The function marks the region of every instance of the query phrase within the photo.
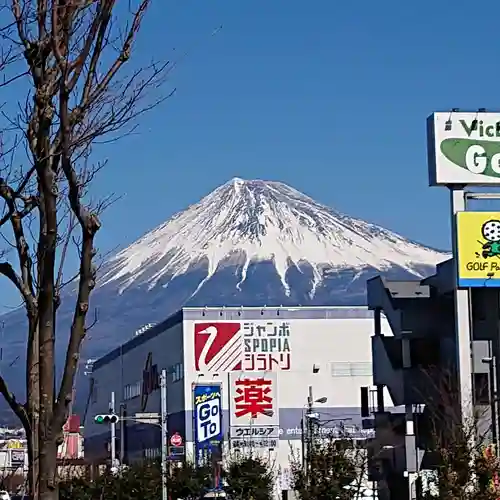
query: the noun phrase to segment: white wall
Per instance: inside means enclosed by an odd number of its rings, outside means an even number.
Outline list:
[[[307,401],[308,385],[312,385],[314,398],[327,397],[327,404],[315,404],[323,419],[345,419],[346,426],[355,419],[360,420],[360,386],[372,386],[371,353],[371,338],[374,328],[374,320],[370,318],[345,318],[287,319],[286,314],[281,313],[279,317],[252,320],[243,316],[241,320],[231,323],[253,323],[254,325],[285,321],[289,323],[291,364],[290,370],[278,370],[278,401],[280,410],[280,423],[285,437],[287,428],[293,425],[300,427],[301,413]],[[212,323],[204,318],[199,318],[204,321],[184,320],[184,364],[186,368],[185,392],[186,410],[192,409],[191,385],[195,383],[212,382],[221,382],[222,386],[224,410],[228,410],[228,373],[196,372],[194,368],[194,329],[197,322]],[[285,468],[289,463],[290,445],[300,449],[300,439],[281,439],[277,453],[278,465]],[[391,334],[388,324],[384,321],[382,327],[384,333]],[[317,373],[313,373],[313,365],[320,369]],[[215,318],[214,323],[221,322]],[[387,405],[391,404],[387,398]]]

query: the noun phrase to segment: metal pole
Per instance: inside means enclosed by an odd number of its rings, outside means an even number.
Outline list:
[[[304,413],[302,410],[301,427],[301,436],[302,466],[302,467],[305,472],[306,462],[306,455],[305,436]]]
[[[456,214],[460,211],[465,211],[466,207],[466,195],[464,190],[464,186],[449,186],[450,190],[450,211],[452,234],[452,241],[456,280],[454,293],[455,305],[456,345],[457,353],[458,375],[458,386],[460,389],[460,402],[461,406],[462,422],[465,427],[469,427],[473,421],[472,363],[471,332],[470,289],[458,289],[458,260]],[[476,439],[473,431],[471,434],[471,445],[474,446]]]
[[[233,388],[231,384],[231,372],[228,372],[227,377],[227,401],[228,421],[227,425],[228,439],[228,449],[230,453],[232,446],[231,432],[232,426],[232,405],[231,396]]]
[[[309,471],[311,463],[311,459],[313,440],[312,424],[313,424],[311,416],[313,408],[313,392],[312,385],[308,386],[307,411],[306,419],[307,437],[306,464],[306,477],[309,478]]]
[[[126,419],[125,421],[126,415],[125,404],[121,402],[120,407],[120,461],[121,465],[125,464],[126,460],[125,459],[125,431]]]
[[[492,441],[495,447],[495,453],[497,453],[498,436],[497,417],[496,384],[496,357],[492,355],[491,360],[488,364],[489,371],[488,376],[488,381],[490,393],[489,395],[491,412],[492,432]]]
[[[168,437],[168,423],[167,400],[167,372],[164,368],[161,373],[160,387],[161,389],[161,459],[162,481],[162,500],[168,500],[167,470],[167,459]]]
[[[111,435],[111,467],[116,467],[116,424],[112,422],[110,425]],[[111,415],[115,413],[115,391],[111,392],[110,411]]]

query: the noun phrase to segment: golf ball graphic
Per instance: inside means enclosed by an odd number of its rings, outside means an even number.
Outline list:
[[[500,241],[500,220],[489,220],[483,224],[482,229],[482,234],[485,240],[491,242],[496,242]]]

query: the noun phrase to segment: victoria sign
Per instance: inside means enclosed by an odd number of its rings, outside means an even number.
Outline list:
[[[478,112],[439,112],[430,116],[427,121],[428,143],[428,157],[430,185],[448,185],[452,184],[489,185],[500,184],[500,113]]]

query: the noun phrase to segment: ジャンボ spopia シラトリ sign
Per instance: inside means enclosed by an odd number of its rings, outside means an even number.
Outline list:
[[[458,287],[500,287],[500,212],[479,212],[465,211],[457,213],[457,240],[458,262]]]
[[[500,113],[480,112],[439,112],[431,115],[427,121],[428,151],[429,180],[431,185],[469,184],[474,185],[500,185]]]
[[[196,371],[202,372],[253,371],[278,371],[291,369],[291,340],[290,323],[282,321],[249,321],[242,322],[196,323],[194,327],[194,343],[195,365]]]
[[[248,372],[231,372],[229,376],[230,392],[230,439],[235,440],[267,440],[279,438],[279,410],[277,390],[277,372],[252,373]]]

